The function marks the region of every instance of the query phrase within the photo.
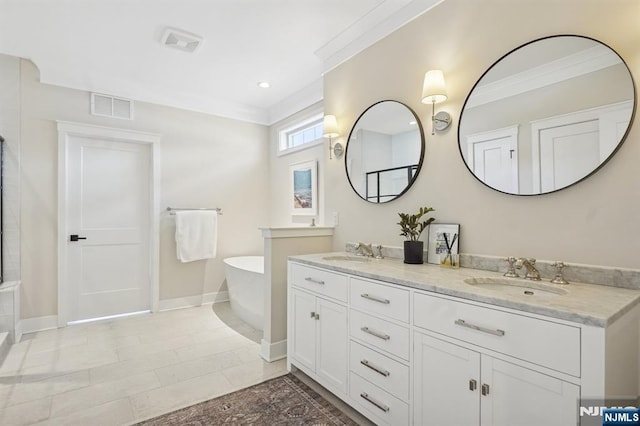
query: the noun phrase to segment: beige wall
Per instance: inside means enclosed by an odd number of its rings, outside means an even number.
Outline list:
[[[174,239],[175,221],[164,212],[160,212],[160,300],[172,299],[219,291],[225,282],[222,258],[233,255],[262,253],[262,239],[258,227],[268,222],[268,158],[269,136],[267,127],[178,109],[137,102],[133,121],[96,117],[89,114],[90,93],[40,84],[38,69],[30,61],[21,61],[22,198],[22,319],[57,314],[57,258],[56,254],[57,224],[57,141],[56,120],[62,120],[159,133],[163,136],[160,144],[161,172],[160,207],[219,207],[224,210],[219,222],[218,251],[216,259],[182,264],[176,260]]]
[[[402,242],[397,224],[397,212],[415,212],[421,205],[434,207],[438,222],[461,223],[460,252],[493,255],[529,256],[544,259],[619,267],[640,268],[640,178],[637,171],[640,154],[640,126],[634,122],[626,142],[610,162],[596,174],[580,184],[553,194],[531,197],[507,196],[483,186],[469,173],[460,157],[457,139],[457,126],[462,104],[476,81],[489,66],[504,54],[530,40],[553,34],[577,34],[593,37],[609,45],[623,57],[637,80],[640,73],[640,3],[636,0],[487,0],[481,1],[448,0],[325,75],[324,84],[324,104],[326,114],[336,114],[342,135],[346,137],[357,116],[372,103],[386,98],[405,102],[417,112],[426,131],[426,152],[424,165],[415,185],[401,199],[382,205],[368,204],[353,193],[347,181],[342,161],[326,161],[322,178],[327,189],[323,206],[327,214],[333,211],[340,211],[340,224],[334,234],[334,249],[342,249],[347,241],[364,241],[400,246]],[[423,73],[431,69],[443,69],[447,82],[450,99],[437,107],[451,112],[454,122],[448,131],[430,136],[430,106],[420,104]]]

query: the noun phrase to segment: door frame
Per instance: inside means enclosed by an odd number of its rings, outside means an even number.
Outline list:
[[[157,312],[159,303],[159,252],[160,170],[159,143],[161,138],[160,134],[63,121],[57,121],[58,143],[58,245],[57,253],[58,257],[58,312],[57,319],[59,327],[66,327],[69,316],[69,308],[68,304],[69,294],[68,272],[67,268],[68,254],[67,236],[69,233],[67,220],[68,194],[67,178],[68,174],[68,152],[69,138],[73,136],[104,139],[117,142],[132,143],[148,145],[150,150],[149,227],[149,253],[150,299],[151,312]]]

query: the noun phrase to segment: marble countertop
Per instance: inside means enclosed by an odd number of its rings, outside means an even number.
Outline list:
[[[577,283],[561,286],[555,285],[543,280],[537,283],[566,291],[564,295],[547,295],[543,293],[537,293],[533,296],[522,294],[506,294],[501,291],[475,287],[464,282],[467,278],[504,278],[501,273],[470,268],[450,269],[431,264],[412,265],[395,258],[376,259],[370,258],[366,261],[340,260],[326,260],[325,257],[338,256],[354,257],[353,253],[338,252],[290,256],[289,259],[301,263],[359,276],[437,293],[490,304],[593,326],[605,327],[627,312],[640,302],[640,290],[618,288],[609,286]],[[514,278],[508,278],[516,284],[536,286],[529,281]]]

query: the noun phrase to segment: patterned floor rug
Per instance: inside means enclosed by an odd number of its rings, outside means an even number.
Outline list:
[[[287,374],[236,392],[207,401],[157,417],[137,424],[137,426],[184,425],[194,426],[207,425],[310,425],[318,426],[333,425],[358,425],[354,421],[294,376]]]

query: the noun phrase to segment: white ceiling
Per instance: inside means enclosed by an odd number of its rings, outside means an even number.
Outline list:
[[[271,124],[313,103],[322,99],[322,74],[444,0],[0,0],[0,53],[31,59],[38,66],[43,83],[102,93],[166,105],[264,124]],[[163,46],[160,42],[164,29],[168,26],[203,36],[204,42],[194,54]],[[260,89],[256,83],[269,80],[272,88]]]

